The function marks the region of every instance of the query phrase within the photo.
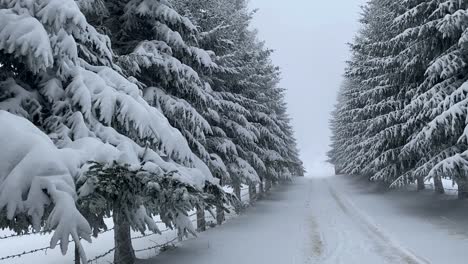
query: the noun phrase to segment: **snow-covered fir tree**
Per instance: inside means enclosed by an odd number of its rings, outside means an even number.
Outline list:
[[[215,177],[239,189],[241,183],[256,185],[260,180],[279,181],[304,173],[288,117],[282,89],[278,88],[279,71],[270,60],[271,51],[256,39],[256,32],[249,29],[252,14],[244,1],[214,0],[210,1],[124,0],[16,0],[0,2],[0,144],[8,149],[0,155],[0,227],[12,229],[19,233],[38,231],[54,232],[51,242],[52,247],[59,244],[63,253],[67,252],[70,236],[76,244],[83,263],[87,261],[79,239],[91,240],[90,235],[97,236],[106,226],[103,219],[112,217],[114,221],[115,249],[114,262],[134,263],[135,258],[130,235],[130,230],[160,232],[152,217],[158,215],[168,227],[178,229],[180,236],[196,232],[187,215],[189,210],[216,207],[222,211],[227,210],[225,205],[233,202],[222,189]]]
[[[395,54],[398,49],[398,45],[390,49],[388,43],[395,34],[392,29],[392,22],[396,15],[394,1],[378,0],[370,2],[364,12],[362,20],[363,27],[351,46],[353,55],[352,59],[349,63],[346,75],[348,89],[344,88],[343,95],[345,102],[344,109],[337,109],[341,116],[335,116],[344,120],[352,119],[351,124],[347,124],[348,132],[351,137],[349,145],[340,147],[344,153],[335,153],[339,155],[345,155],[338,166],[346,173],[357,174],[365,174],[375,179],[390,181],[400,175],[404,165],[397,159],[402,145],[401,117],[406,95],[404,90],[394,82],[395,76],[400,73],[394,70],[398,64],[395,58]],[[382,26],[390,30],[381,31]]]
[[[64,254],[67,249],[69,235],[80,245],[80,238],[90,239],[91,227],[75,207],[76,194],[74,182],[85,177],[89,168],[88,161],[97,162],[105,167],[117,164],[128,166],[130,172],[142,168],[147,172],[161,177],[170,172],[175,172],[171,177],[203,191],[206,182],[216,183],[207,167],[191,150],[187,142],[179,130],[173,128],[160,110],[148,104],[139,86],[141,82],[126,74],[114,61],[115,52],[111,48],[110,38],[89,24],[79,7],[92,9],[101,2],[89,3],[51,0],[47,1],[2,1],[0,41],[2,75],[0,97],[0,108],[17,116],[2,113],[2,119],[12,127],[2,127],[3,140],[7,140],[11,150],[2,156],[1,198],[0,205],[3,210],[2,227],[9,227],[19,231],[27,231],[30,224],[38,231],[43,224],[46,230],[55,230],[51,245],[60,244]],[[155,231],[150,208],[145,208],[143,203],[139,202],[132,208],[127,208],[124,216],[131,224],[124,231],[129,239],[129,228]],[[96,184],[86,180],[80,191],[81,196],[91,195],[96,189]],[[31,138],[30,146],[25,149],[23,138],[15,136],[15,131],[24,129]],[[189,221],[172,218],[173,222],[178,228],[193,230]],[[40,129],[27,129],[33,124]],[[182,210],[177,217],[186,217]],[[82,254],[83,262],[86,262],[86,255]]]
[[[407,5],[407,9],[414,12],[406,12],[400,20],[417,21],[412,23],[407,23],[406,34],[402,34],[408,47],[417,47],[417,49],[408,48],[410,54],[418,54],[422,61],[414,70],[420,72],[416,93],[411,103],[405,108],[409,121],[407,126],[414,129],[412,138],[404,148],[405,155],[413,157],[418,161],[412,172],[415,177],[433,178],[439,192],[444,191],[439,177],[447,177],[457,182],[460,188],[459,193],[460,197],[466,196],[466,176],[464,172],[462,159],[457,158],[466,150],[467,146],[463,138],[466,125],[465,118],[467,113],[463,111],[464,91],[464,84],[467,80],[466,56],[464,54],[464,33],[467,27],[466,14],[467,3],[463,1],[429,1],[414,5]],[[427,6],[426,11],[422,12],[418,6]],[[415,34],[414,31],[421,31],[425,34]]]
[[[347,76],[359,87],[356,93],[342,91],[340,101],[332,121],[333,137],[332,150],[330,154],[331,161],[346,173],[367,174],[374,179],[389,181],[394,186],[400,186],[417,180],[419,189],[424,188],[424,180],[433,179],[437,192],[443,192],[441,177],[450,179],[458,184],[460,198],[466,197],[466,165],[465,153],[467,146],[464,134],[466,129],[465,85],[467,72],[465,51],[466,47],[467,1],[437,1],[433,0],[409,1],[398,3],[382,0],[369,1],[363,16],[363,29],[359,33],[353,45],[353,56],[349,64]],[[354,116],[353,126],[348,121],[348,115]],[[354,78],[357,76],[370,76],[371,78]],[[387,31],[377,31],[385,27]],[[359,117],[363,112],[367,115]]]
[[[207,49],[213,50],[217,55],[216,63],[220,66],[214,71],[212,79],[212,86],[218,96],[222,98],[222,103],[226,105],[220,112],[220,118],[217,122],[218,131],[224,131],[219,136],[211,138],[213,143],[222,142],[232,142],[237,146],[230,155],[223,150],[219,155],[225,159],[229,169],[232,183],[237,187],[241,182],[252,183],[258,178],[273,177],[269,180],[276,180],[288,174],[288,169],[295,172],[299,175],[303,173],[302,165],[299,161],[291,131],[286,128],[289,123],[281,109],[283,98],[280,91],[277,87],[278,81],[278,71],[276,67],[272,66],[269,60],[271,52],[263,47],[256,39],[256,33],[248,29],[252,14],[246,7],[246,1],[201,0],[195,5],[187,1],[178,1],[181,12],[186,12],[187,16],[193,17],[202,30],[200,44]],[[288,160],[274,170],[272,166],[268,167],[267,163],[275,164],[275,159]],[[283,173],[281,170],[286,164],[291,166]],[[285,126],[279,127],[279,122],[284,122]],[[233,158],[233,154],[239,156]],[[249,168],[248,163],[253,167]]]

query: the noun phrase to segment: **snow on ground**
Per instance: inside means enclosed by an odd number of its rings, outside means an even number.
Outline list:
[[[389,191],[375,184],[366,184],[364,180],[347,176],[339,176],[328,179],[327,184],[332,185],[334,189],[342,193],[342,197],[359,209],[373,223],[378,227],[380,231],[397,242],[400,247],[420,257],[420,263],[466,263],[468,243],[468,201],[458,201],[455,195],[436,195],[430,190],[419,192],[411,191],[406,189]]]
[[[205,232],[198,238],[183,242],[178,248],[164,252],[152,260],[141,261],[140,264],[164,263],[169,264],[209,264],[220,263],[221,259],[223,264],[254,263],[282,264],[337,263],[349,264],[374,263],[466,263],[468,243],[468,233],[465,228],[468,223],[468,203],[457,201],[455,196],[435,196],[429,191],[417,193],[409,190],[397,190],[389,191],[376,184],[370,184],[360,179],[347,176],[296,179],[294,183],[284,187],[279,187],[265,199],[259,202],[240,217],[234,219],[223,226]]]
[[[452,264],[465,263],[468,256],[468,202],[456,200],[456,196],[450,195],[437,196],[430,191],[417,192],[407,189],[390,191],[377,184],[369,184],[363,179],[347,176],[300,178],[285,186],[278,186],[265,198],[239,216],[231,218],[225,225],[211,229],[195,238],[177,244],[177,248],[166,250],[153,259],[141,260],[139,264],[163,263],[168,264],[236,264],[240,263],[249,264],[267,263],[272,264],[340,264],[415,263]],[[0,241],[0,256],[13,252],[19,252],[38,246],[47,246],[49,238],[42,236],[36,236]],[[61,257],[57,249],[23,258],[0,262],[17,264],[32,263],[41,263],[54,264],[71,262],[73,256]],[[90,258],[112,247],[112,233],[107,233],[90,245],[86,249]],[[174,237],[175,233],[169,232],[162,236],[155,236],[135,241],[135,250],[162,243]],[[138,257],[147,259],[159,253],[153,250],[139,253]],[[111,255],[97,263],[107,263],[112,259]]]
[[[314,247],[310,240],[311,235],[309,231],[310,222],[306,217],[310,209],[307,203],[311,200],[310,183],[300,180],[289,185],[276,187],[273,192],[244,213],[220,227],[208,230],[197,238],[183,242],[178,248],[164,252],[152,260],[141,261],[139,264],[163,263],[168,264],[216,264],[221,263],[225,264],[254,263],[277,263],[286,264],[303,263],[309,256]]]
[[[28,264],[32,263],[43,264],[54,264],[73,263],[74,255],[74,244],[70,243],[67,255],[63,256],[58,248],[54,250],[50,249],[43,251],[39,251],[33,254],[29,254],[25,255],[20,258],[12,258],[1,260],[1,258],[7,256],[42,248],[48,247],[52,234],[34,235],[23,236],[5,239],[1,238],[15,233],[8,230],[0,230],[0,264]],[[136,254],[138,258],[145,259],[153,257],[159,253],[159,248],[149,250],[139,251],[140,250],[167,243],[177,237],[177,232],[174,230],[168,230],[164,224],[157,224],[160,230],[166,230],[162,235],[153,235],[133,240],[134,249],[138,251]],[[101,255],[114,247],[113,230],[102,234],[90,244],[86,242],[82,243],[89,260]],[[112,253],[91,263],[96,264],[107,264],[112,262],[113,258]],[[248,202],[249,199],[247,186],[243,186],[240,193],[243,197],[243,202]],[[216,222],[214,218],[206,211],[206,217],[207,223]],[[225,215],[228,221],[236,216],[233,209],[231,214]],[[106,219],[106,223],[109,228],[113,227],[112,219]],[[132,232],[132,237],[142,237],[142,234],[138,232]],[[196,226],[195,216],[191,216],[192,222]],[[225,187],[225,191],[232,192],[232,188]],[[161,221],[157,216],[154,221]],[[192,214],[195,212],[188,212]]]

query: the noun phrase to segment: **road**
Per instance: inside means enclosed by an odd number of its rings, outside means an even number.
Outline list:
[[[381,193],[368,184],[351,180],[346,175],[320,178],[301,178],[288,185],[276,187],[274,191],[240,216],[231,220],[223,226],[209,230],[198,237],[184,242],[176,248],[163,252],[154,259],[138,262],[142,264],[162,263],[169,264],[240,264],[257,264],[261,263],[278,264],[305,264],[320,263],[329,264],[406,263],[410,264],[425,263],[466,263],[468,243],[468,236],[466,232],[466,213],[460,214],[460,210],[467,211],[466,204],[458,204],[449,197],[435,199],[431,194],[409,192],[408,190]],[[446,208],[448,204],[453,207],[449,210],[441,210],[438,206]],[[440,209],[440,213],[433,212]]]

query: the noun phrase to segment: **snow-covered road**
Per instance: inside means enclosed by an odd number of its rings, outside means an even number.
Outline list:
[[[344,176],[298,179],[286,186],[279,187],[267,197],[248,210],[241,216],[233,219],[221,227],[212,229],[193,239],[183,242],[178,248],[164,252],[154,259],[139,262],[143,264],[161,263],[170,264],[218,264],[261,263],[276,264],[341,263],[346,264],[377,263],[465,263],[468,256],[468,236],[465,230],[468,225],[466,204],[449,201],[450,197],[436,198],[430,194],[399,191],[380,193],[375,190],[378,186],[370,186]]]

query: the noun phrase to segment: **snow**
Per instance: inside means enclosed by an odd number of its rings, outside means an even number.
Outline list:
[[[173,24],[181,23],[183,25],[188,29],[193,31],[197,30],[190,20],[180,15],[173,9],[171,7],[168,1],[160,1],[144,0],[137,4],[133,3],[132,4],[136,5],[134,8],[137,14],[144,16],[148,16],[156,18],[162,19],[166,22]]]
[[[31,114],[32,116],[40,114],[41,106],[38,102],[38,97],[37,93],[29,91],[25,89],[16,83],[14,79],[8,78],[7,80],[0,82],[0,88],[3,92],[11,94],[11,98],[6,99],[0,102],[0,109],[22,117],[27,117]],[[34,113],[29,113],[33,111]]]
[[[197,264],[217,264],[222,260],[224,264],[253,263],[285,264],[335,263],[440,263],[463,264],[466,257],[466,249],[468,245],[468,233],[465,228],[468,223],[468,203],[456,200],[454,195],[434,196],[432,191],[416,192],[410,188],[389,191],[378,184],[371,184],[364,178],[345,176],[317,177],[311,178],[295,178],[292,183],[274,187],[273,191],[239,216],[232,218],[221,227],[216,227],[180,243],[176,243],[176,247],[163,252],[155,251],[146,251],[138,252],[139,264],[165,263],[170,264],[188,263]],[[11,239],[0,248],[0,257],[24,249],[43,246],[50,235],[35,235]],[[72,260],[72,254],[62,257],[56,251],[51,251],[46,254],[35,254],[8,261],[12,264],[20,264],[29,262],[57,264]],[[175,231],[167,231],[159,222],[157,228],[164,233],[134,240],[135,250],[142,249],[170,241],[178,236]],[[112,231],[101,235],[91,244],[83,244],[91,259],[113,247]],[[105,263],[113,258],[111,254],[96,263]],[[112,227],[111,219],[107,219],[108,225]],[[159,254],[154,259],[147,259]],[[134,237],[140,234],[134,233]]]
[[[159,140],[158,144],[165,154],[183,160],[190,160],[193,155],[187,143],[183,138],[179,131],[170,126],[169,122],[163,114],[152,107],[143,99],[137,86],[125,79],[113,70],[107,67],[99,67],[97,74],[89,70],[79,69],[74,74],[73,80],[65,91],[70,94],[70,96],[74,104],[80,106],[86,118],[90,117],[92,112],[99,113],[98,120],[107,125],[117,124],[129,131],[134,130],[138,133],[134,136],[143,141],[152,138]]]
[[[60,243],[62,254],[66,253],[70,237],[75,241],[79,241],[80,237],[90,241],[91,228],[75,206],[76,193],[73,177],[74,172],[70,170],[70,166],[65,160],[63,151],[56,148],[50,139],[30,122],[22,117],[16,116],[0,109],[0,122],[2,126],[0,130],[0,145],[2,149],[0,156],[0,211],[6,208],[6,215],[9,220],[20,214],[26,214],[30,216],[34,228],[39,231],[46,206],[53,204],[52,211],[46,221],[46,230],[55,229],[50,243],[51,249]],[[83,261],[87,261],[84,254]]]
[[[289,185],[276,187],[273,192],[239,217],[233,219],[221,227],[209,230],[198,237],[182,243],[176,249],[165,251],[153,259],[140,261],[139,264],[163,263],[170,264],[190,263],[195,264],[215,264],[221,261],[226,264],[255,263],[283,264],[326,263],[334,264],[339,263],[465,263],[468,234],[465,227],[468,223],[468,204],[456,201],[454,196],[435,196],[430,192],[415,192],[407,189],[387,191],[377,184],[370,184],[365,180],[348,176],[331,177],[299,178]]]
[[[176,239],[175,243],[177,244],[178,237],[177,230],[168,229],[161,221],[160,217],[154,217],[153,222],[146,218],[146,214],[142,211],[145,208],[140,208],[139,212],[136,216],[142,221],[146,221],[152,230],[157,231],[156,235],[149,232],[144,236],[139,232],[132,231],[133,244],[137,257],[141,259],[148,259],[155,256],[159,251],[158,249],[146,250],[142,250],[157,245],[161,245]],[[0,257],[34,249],[47,247],[47,241],[51,239],[51,234],[38,234],[16,237],[5,240],[0,240]],[[72,263],[74,256],[71,251],[63,257],[58,250],[48,250],[30,254],[24,255],[20,258],[9,259],[4,261],[0,260],[0,263],[16,264],[33,263],[42,263],[53,264]],[[113,220],[110,218],[104,220],[109,229],[109,231],[103,233],[93,240],[91,244],[85,243],[83,247],[88,256],[89,261],[115,247],[114,246],[113,227]],[[193,228],[196,220],[194,212],[189,212],[190,218],[190,223],[186,222],[187,218],[181,217],[178,221],[182,224],[191,227],[190,231],[195,232]],[[113,254],[111,253],[93,262],[98,264],[105,263],[111,263],[113,259]],[[0,230],[0,238],[14,233],[15,232],[4,230]],[[207,224],[216,220],[206,211],[206,216]],[[243,200],[248,201],[246,185],[242,190]],[[228,221],[236,217],[234,213],[225,215]],[[223,188],[232,194],[233,190],[229,188]],[[158,229],[161,233],[159,235]]]
[[[0,12],[0,49],[8,53],[24,56],[25,61],[31,69],[35,72],[45,69],[53,64],[53,56],[48,34],[41,23],[36,19],[25,14],[19,15],[12,11],[13,10],[3,9]]]
[[[254,182],[252,183],[256,183],[260,181],[260,179],[258,175],[256,170],[245,160],[241,158],[237,157],[235,157],[233,162],[231,162],[228,166],[229,171],[231,175],[236,175],[236,177],[241,178],[239,179],[245,180],[249,183]]]

